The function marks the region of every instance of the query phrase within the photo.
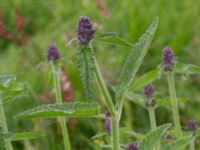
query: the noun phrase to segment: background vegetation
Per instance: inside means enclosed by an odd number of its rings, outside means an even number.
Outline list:
[[[46,60],[46,52],[49,43],[54,42],[57,46],[62,54],[64,69],[64,73],[68,78],[67,82],[71,83],[70,90],[64,90],[63,94],[66,100],[84,100],[84,96],[75,62],[75,47],[67,48],[66,43],[76,35],[76,23],[79,16],[85,15],[90,17],[96,28],[100,31],[116,32],[129,41],[135,42],[155,16],[159,16],[159,24],[157,32],[148,54],[139,72],[138,76],[156,67],[160,63],[161,59],[162,48],[167,45],[173,48],[178,61],[200,65],[199,59],[200,53],[200,22],[199,18],[200,10],[200,1],[192,0],[170,0],[166,1],[160,0],[91,0],[57,0],[53,1],[45,0],[0,0],[0,74],[15,74],[20,81],[27,82],[29,86],[29,96],[22,98],[6,107],[6,113],[10,130],[22,131],[26,130],[42,131],[46,136],[39,140],[20,142],[14,143],[15,149],[35,149],[39,150],[62,149],[62,138],[55,120],[50,119],[46,120],[18,120],[11,118],[16,113],[43,103],[51,103],[55,101],[52,95],[52,89],[51,78],[48,76],[47,67],[44,63]],[[181,122],[184,127],[186,122],[189,118],[194,118],[200,123],[199,113],[200,101],[200,76],[194,76],[188,78],[181,76],[177,76],[177,96],[189,99],[187,103],[181,105]],[[124,58],[130,52],[128,48],[104,43],[100,45],[96,44],[96,48],[97,58],[103,71],[104,77],[110,87],[115,84]],[[96,140],[94,141],[90,138],[97,133],[103,131],[102,122],[95,119],[91,120],[79,119],[70,119],[69,125],[72,147],[77,150],[84,150],[95,149],[97,145],[104,141]],[[134,104],[130,102],[130,108],[125,109],[124,113],[130,113],[130,119],[124,117],[121,123],[123,127],[127,127],[127,122],[132,121],[132,126],[135,131],[145,132],[149,127],[148,115],[146,111]],[[158,125],[170,121],[171,117],[169,111],[165,108],[157,110]],[[166,83],[164,78],[162,81],[158,81],[154,84],[158,94],[162,93],[167,96]],[[103,102],[99,96],[95,101]],[[198,138],[196,144],[200,143]]]

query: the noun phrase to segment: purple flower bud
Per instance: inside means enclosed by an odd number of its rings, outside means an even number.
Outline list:
[[[95,30],[94,30],[89,18],[86,16],[81,16],[79,19],[77,27],[77,35],[79,40],[79,44],[82,45],[87,45],[93,37],[94,35]]]
[[[162,139],[169,140],[176,140],[176,137],[170,135],[164,134],[166,135],[163,135]]]
[[[110,117],[110,113],[109,110],[106,110],[104,114],[105,114],[105,117]]]
[[[105,119],[104,124],[104,128],[105,132],[109,133],[110,135],[111,131],[111,120],[109,119]]]
[[[152,84],[148,84],[144,89],[144,95],[149,98],[153,95],[154,91],[154,88]]]
[[[47,56],[47,60],[49,61],[53,60],[51,61],[55,61],[59,59],[60,59],[60,55],[58,51],[58,50],[54,44],[50,44],[48,48]]]
[[[133,143],[134,144],[129,144],[127,148],[127,150],[139,150],[139,149],[138,145]]]
[[[172,71],[174,63],[175,63],[175,59],[172,49],[168,47],[165,47],[163,50],[163,54],[162,61],[163,65],[164,63],[165,71]]]
[[[190,121],[189,119],[186,125],[186,130],[189,131],[195,131],[197,128],[197,124],[195,120],[194,119],[190,119]]]

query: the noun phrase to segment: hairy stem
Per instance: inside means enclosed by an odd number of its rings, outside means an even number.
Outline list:
[[[195,138],[191,141],[190,146],[190,150],[195,150]]]
[[[150,122],[151,130],[155,129],[157,127],[156,124],[155,111],[155,109],[153,108],[148,108],[149,118]]]
[[[4,110],[3,104],[1,102],[1,98],[0,101],[0,125],[2,126],[3,130],[3,134],[7,134],[8,133],[8,129],[5,115]],[[6,146],[6,150],[13,150],[12,146],[10,141],[6,140],[5,139]]]
[[[107,108],[108,106],[109,112],[110,112],[112,117],[114,117],[116,114],[113,102],[112,101],[111,97],[108,91],[104,81],[100,70],[95,57],[94,55],[94,64],[95,62],[94,66],[94,70],[95,74],[96,77],[100,88],[106,102]]]
[[[168,80],[169,91],[170,95],[171,104],[173,116],[174,126],[175,126],[176,134],[177,137],[181,137],[182,136],[182,132],[181,128],[179,115],[178,106],[177,100],[175,87],[174,76],[173,72],[168,72],[167,76]]]
[[[55,65],[52,61],[51,64],[53,76],[54,84],[56,95],[56,103],[60,104],[61,102],[62,104],[62,96],[61,92],[60,79],[59,70],[60,72],[60,67]],[[65,150],[70,150],[71,148],[70,149],[70,144],[69,139],[68,132],[66,124],[66,121],[64,117],[60,117],[59,120],[60,124],[63,137],[63,139]]]
[[[119,139],[119,120],[116,118],[112,118],[112,140],[111,138],[112,142],[112,146],[113,150],[120,150],[120,146],[119,142],[120,144]]]
[[[110,95],[108,91],[102,76],[101,72],[97,63],[95,55],[93,56],[94,58],[94,69],[95,75],[99,85],[101,91],[103,95],[106,102],[107,107],[111,115],[112,121],[111,119],[112,123],[112,131],[111,135],[112,147],[113,150],[120,150],[119,135],[119,120],[117,114],[116,116],[116,111],[112,100]],[[94,50],[91,47],[92,51]]]

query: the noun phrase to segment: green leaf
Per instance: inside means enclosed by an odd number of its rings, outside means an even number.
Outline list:
[[[91,140],[93,140],[101,138],[109,134],[105,132],[100,132],[102,133],[98,133],[91,138]]]
[[[158,22],[158,18],[156,17],[153,22],[146,31],[136,44],[134,44],[133,48],[130,53],[128,57],[125,62],[124,66],[123,66],[122,70],[118,83],[116,87],[115,97],[117,102],[120,103],[123,99],[135,76],[139,68],[142,63],[145,56],[147,52],[149,47],[152,40],[157,27]]]
[[[99,115],[100,106],[96,103],[80,102],[68,102],[70,103],[56,104],[51,104],[39,106],[28,110],[23,112],[16,115],[16,117],[27,118],[47,118],[66,117],[95,117]]]
[[[195,139],[192,137],[185,137],[178,139],[167,145],[165,150],[177,150],[185,148],[191,141],[191,140]]]
[[[21,96],[27,92],[26,89],[26,85],[18,82],[16,80],[16,76],[12,75],[4,75],[0,76],[0,94],[1,102],[4,103],[11,101],[15,99],[20,96]]]
[[[145,97],[141,95],[137,94],[133,92],[128,92],[126,96],[127,99],[136,104],[142,107],[146,108],[145,105]]]
[[[28,140],[40,138],[43,136],[45,136],[40,133],[28,132],[23,132],[21,133],[11,133],[6,136],[6,139],[10,141],[15,141],[24,140]]]
[[[131,137],[138,139],[140,139],[144,137],[144,135],[140,133],[138,133],[134,131],[126,129],[120,128],[120,137],[129,137],[133,138]]]
[[[178,63],[177,65],[176,63],[175,72],[181,74],[187,74],[185,75],[190,74],[200,74],[200,66],[195,65],[191,64],[186,64]]]
[[[145,87],[146,85],[152,82],[158,78],[158,71],[159,70],[155,69],[153,70],[152,70],[148,72],[139,78],[134,82],[134,84],[130,89],[134,91],[138,91]]]
[[[13,83],[11,82],[16,81],[16,76],[12,75],[1,75],[0,78],[0,89],[8,87],[10,83]]]
[[[12,82],[14,83],[11,83],[8,87],[3,90],[2,89],[1,98],[3,100],[0,100],[4,103],[6,103],[16,99],[21,96],[26,95],[27,91],[27,85],[22,83],[16,82]]]
[[[77,64],[80,74],[81,79],[86,96],[90,99],[94,98],[93,97],[93,86],[92,82],[94,77],[93,71],[94,67],[94,56],[93,52],[91,48],[87,46],[81,46],[77,51],[76,56],[77,54]]]
[[[169,124],[165,124],[163,125],[159,127],[158,127],[152,131],[147,134],[139,143],[140,150],[154,150],[154,148],[158,145],[156,144],[160,143],[162,137],[170,126],[172,125]]]
[[[103,33],[105,34],[101,34],[95,37],[95,40],[98,41],[108,42],[110,43],[124,46],[133,47],[133,45],[124,39],[120,37],[115,33]]]
[[[157,98],[159,99],[156,99],[157,106],[160,107],[166,107],[171,106],[171,103],[170,98],[163,99]],[[189,101],[188,100],[187,98],[177,98],[177,103],[179,104],[185,102]]]

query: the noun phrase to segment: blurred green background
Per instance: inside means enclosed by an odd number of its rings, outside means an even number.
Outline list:
[[[58,150],[62,149],[62,137],[55,119],[41,120],[17,120],[12,117],[16,113],[43,103],[51,103],[55,101],[52,95],[52,86],[47,67],[44,63],[46,60],[46,53],[48,45],[53,42],[56,44],[62,56],[66,76],[67,75],[73,91],[69,92],[73,97],[72,100],[84,100],[84,94],[83,94],[78,71],[76,68],[75,47],[68,48],[66,46],[70,39],[76,36],[76,24],[79,16],[85,15],[89,17],[98,30],[104,32],[116,32],[129,41],[134,43],[144,31],[151,22],[155,16],[159,16],[159,26],[149,52],[142,66],[139,71],[138,76],[158,66],[161,60],[162,48],[167,45],[173,49],[179,62],[190,63],[200,65],[199,57],[200,55],[200,21],[199,17],[200,11],[200,1],[196,0],[168,0],[166,1],[160,0],[59,0],[0,0],[0,74],[13,74],[17,75],[18,79],[29,84],[30,96],[18,100],[11,104],[6,104],[6,114],[10,131],[42,131],[46,136],[41,139],[37,140],[13,143],[16,150]],[[96,42],[95,46],[97,58],[105,79],[110,87],[116,83],[120,70],[125,58],[130,51],[129,48],[112,45],[105,43],[97,44]],[[102,121],[95,119],[70,119],[69,123],[70,137],[72,144],[73,150],[83,150],[98,149],[98,145],[105,142],[107,140],[90,140],[98,132],[103,132]],[[189,118],[194,118],[200,123],[199,113],[200,103],[200,76],[195,75],[188,78],[177,76],[177,93],[178,97],[185,97],[189,99],[187,103],[181,105],[181,122],[184,127],[186,122]],[[125,115],[128,111],[132,120],[132,126],[135,131],[142,132],[149,130],[148,115],[146,111],[134,104],[130,103],[130,108],[124,111]],[[157,109],[157,120],[159,124],[171,121],[171,115],[170,111],[164,108]],[[155,82],[156,90],[166,96],[168,95],[167,86],[165,79]],[[127,127],[127,122],[130,122],[124,114],[121,124],[122,127]],[[98,97],[95,101],[101,101],[102,97]],[[196,144],[200,143],[198,138]]]

